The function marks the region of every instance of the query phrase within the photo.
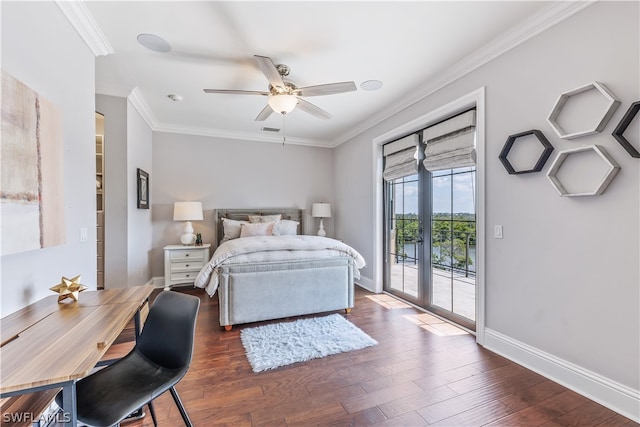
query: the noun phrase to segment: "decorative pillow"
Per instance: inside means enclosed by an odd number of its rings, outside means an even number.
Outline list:
[[[234,220],[223,218],[223,227],[224,235],[222,241],[232,240],[240,237],[241,231],[241,225],[250,223],[247,221],[242,221]]]
[[[289,220],[282,220],[276,223],[273,231],[273,235],[297,235],[297,229],[300,222]]]
[[[249,222],[254,223],[277,222],[281,220],[282,216],[281,214],[276,214],[274,215],[263,215],[265,216],[257,215],[249,215]]]
[[[242,224],[241,227],[240,237],[263,236],[272,236],[275,222],[265,222],[263,223],[254,223]]]

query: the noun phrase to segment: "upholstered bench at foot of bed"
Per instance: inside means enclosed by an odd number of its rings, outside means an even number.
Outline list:
[[[295,261],[228,265],[222,266],[218,291],[220,312],[220,324],[229,330],[231,325],[346,309],[347,313],[354,305],[354,267],[351,259],[344,257]]]

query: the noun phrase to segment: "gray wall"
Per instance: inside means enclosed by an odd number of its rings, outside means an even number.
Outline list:
[[[127,102],[126,98],[112,96],[96,95],[96,111],[104,115],[104,163],[105,167],[104,182],[105,247],[105,288],[126,287],[128,279],[128,246],[127,242],[128,218],[128,210],[127,187],[128,174],[123,173],[123,165],[127,165]]]
[[[202,233],[204,242],[212,242],[214,229],[212,210],[224,208],[266,208],[292,207],[306,210],[306,235],[317,232],[318,220],[310,217],[311,203],[324,201],[332,203],[333,171],[332,149],[270,143],[229,140],[207,137],[153,132],[153,161],[152,192],[153,236],[152,275],[156,277],[163,276],[163,246],[170,244],[178,244],[183,224],[172,222],[174,201],[203,201],[204,221],[193,221],[195,231]],[[334,236],[335,218],[325,219],[325,227],[328,236]]]
[[[96,289],[95,154],[94,83],[94,56],[53,2],[26,3],[22,2],[3,2],[1,22],[2,68],[10,74],[49,100],[59,108],[63,120],[64,156],[64,210],[66,229],[66,243],[59,246],[0,257],[1,273],[2,317],[28,304],[51,294],[50,287],[60,282],[61,276],[72,277],[81,273],[83,285]],[[79,242],[80,230],[84,226],[88,231],[88,241],[84,243]]]
[[[96,94],[96,110],[104,115],[104,149],[105,175],[104,180],[105,202],[105,288],[118,288],[144,284],[151,279],[150,258],[152,241],[151,210],[137,208],[137,168],[142,169],[152,175],[151,153],[152,147],[152,131],[137,110],[127,98]],[[150,185],[154,185],[151,178]]]
[[[133,107],[132,102],[127,102],[127,166],[126,170],[127,190],[126,203],[128,207],[127,251],[128,255],[128,285],[131,286],[144,284],[151,279],[150,259],[152,251],[152,206],[148,209],[137,209],[137,169],[140,168],[149,174],[149,186],[153,189],[152,146],[152,132],[138,111]]]
[[[486,211],[486,327],[496,340],[501,339],[513,346],[522,345],[532,358],[565,361],[603,384],[611,380],[612,388],[636,402],[632,411],[637,418],[637,394],[640,387],[640,270],[639,208],[640,186],[639,160],[630,157],[610,134],[631,103],[640,99],[639,74],[639,4],[635,2],[599,2],[535,37],[335,149],[335,183],[350,182],[349,188],[335,185],[335,201],[339,207],[336,233],[361,252],[369,264],[362,274],[372,283],[377,283],[376,268],[382,260],[374,259],[374,211],[382,207],[374,206],[373,159],[375,138],[484,86],[486,90],[486,190],[484,196]],[[561,199],[544,175],[559,150],[593,144],[602,145],[623,168],[603,196]],[[571,140],[559,139],[545,120],[560,94],[593,81],[603,82],[623,103],[602,133]],[[510,177],[497,157],[508,136],[528,129],[540,129],[557,149],[541,173]],[[494,239],[492,234],[495,223],[504,225],[504,239]],[[581,392],[590,393],[587,386]]]

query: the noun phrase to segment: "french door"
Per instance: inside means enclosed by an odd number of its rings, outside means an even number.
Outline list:
[[[412,149],[404,148],[408,154],[412,150],[415,160],[401,172],[385,176],[384,188],[384,290],[416,305],[424,308],[471,330],[475,330],[476,318],[475,254],[476,244],[476,165],[451,168],[438,168],[432,172],[421,166],[425,147],[418,133],[414,139],[416,145]],[[396,154],[384,155],[385,171],[394,163]],[[393,141],[397,145],[401,141]]]
[[[413,303],[420,306],[424,306],[424,293],[422,288],[423,280],[420,275],[424,270],[424,262],[425,258],[423,232],[423,210],[419,208],[422,188],[418,173],[388,181],[385,186],[385,223],[386,235],[385,290]]]
[[[431,260],[428,288],[429,300],[425,306],[430,310],[457,323],[475,331],[476,309],[476,191],[476,167],[469,167],[438,171],[430,174],[431,194],[430,228],[429,232]]]

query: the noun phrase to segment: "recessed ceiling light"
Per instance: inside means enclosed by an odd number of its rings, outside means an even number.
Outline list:
[[[153,34],[148,34],[142,33],[137,36],[137,40],[140,44],[148,49],[153,51],[162,53],[166,53],[171,51],[171,45],[165,40],[161,37]]]
[[[166,96],[173,101],[176,102],[182,101],[183,97],[180,95],[174,94],[170,94]]]
[[[362,90],[369,91],[374,91],[380,89],[383,85],[382,81],[376,80],[369,80],[362,82],[360,86]]]

